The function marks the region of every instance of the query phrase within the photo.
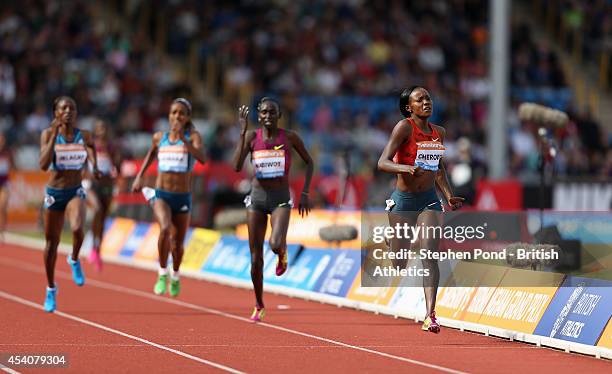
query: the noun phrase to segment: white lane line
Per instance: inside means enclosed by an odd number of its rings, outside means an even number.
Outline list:
[[[45,343],[44,346],[58,346],[67,347],[71,346],[80,347],[132,347],[136,348],[141,347],[146,347],[141,344],[104,343],[96,344],[56,343]],[[268,345],[257,344],[257,348],[283,349],[290,348],[325,349],[341,349],[345,347],[334,345],[310,345],[306,344],[284,345]],[[230,344],[189,344],[159,343],[169,347],[201,347],[220,348],[224,347],[245,348],[252,348],[252,345]],[[460,346],[458,347],[453,345],[453,349],[484,349],[488,350],[495,349],[511,350],[522,349],[540,349],[536,346],[518,347],[501,346],[493,347],[484,345],[480,346]],[[365,348],[400,348],[411,349],[414,345],[361,345]],[[0,343],[0,347],[4,346],[17,347],[29,347],[40,346],[40,343],[19,343],[15,344],[7,343]],[[449,347],[446,345],[431,345],[430,347],[436,349],[444,349]]]
[[[126,333],[73,315],[56,310],[54,314],[74,321],[100,329],[109,332],[152,346],[156,348],[170,352],[188,359],[214,367],[227,372],[238,374],[242,374],[243,372],[237,370],[202,358],[194,356],[142,338],[132,335]],[[0,297],[37,309],[42,309],[42,306],[31,301],[2,291],[0,291]]]
[[[21,374],[21,373],[15,370],[3,365],[4,364],[0,364],[0,370],[1,370],[7,373],[12,374]]]
[[[258,325],[296,335],[302,336],[344,347],[400,361],[449,373],[458,374],[465,374],[465,372],[421,361],[370,349],[303,332],[267,323],[258,323]],[[85,282],[89,285],[118,292],[137,296],[180,306],[252,324],[254,324],[250,319],[194,304],[189,303],[174,299],[166,298],[157,295],[126,287],[93,279],[89,279]],[[45,271],[40,267],[36,267],[26,262],[15,260],[11,260],[4,258],[0,258],[1,263],[25,270],[40,273]],[[60,271],[56,271],[55,276],[70,280],[72,275]]]

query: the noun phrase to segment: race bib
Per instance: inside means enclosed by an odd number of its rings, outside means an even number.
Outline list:
[[[252,152],[252,162],[255,172],[256,178],[260,179],[275,178],[284,176],[285,168],[285,150],[258,150]]]
[[[87,153],[84,144],[56,144],[54,148],[55,154],[55,164],[58,170],[81,170],[87,159]]]
[[[174,145],[172,146],[165,146],[160,148],[158,152],[158,156],[159,170],[163,172],[188,172],[188,153],[186,148],[182,145]]]
[[[426,170],[434,171],[438,170],[440,159],[444,156],[445,147],[443,144],[437,141],[425,141],[421,142],[417,142],[417,151],[415,159],[415,165],[422,168]]]

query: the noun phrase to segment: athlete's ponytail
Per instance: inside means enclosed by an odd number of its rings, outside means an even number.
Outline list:
[[[407,108],[407,107],[409,103],[409,99],[411,94],[416,88],[420,88],[422,86],[410,86],[412,87],[406,89],[400,94],[399,103],[399,108],[401,113],[405,118],[409,118],[411,117],[411,113]]]
[[[186,99],[181,97],[173,100],[173,104],[175,103],[179,103],[183,105],[187,110],[187,114],[191,117],[192,113],[192,107],[191,103]],[[192,131],[195,127],[191,120],[192,119],[189,119],[185,124],[183,130],[187,130]]]

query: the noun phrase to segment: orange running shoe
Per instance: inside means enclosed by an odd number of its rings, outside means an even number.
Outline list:
[[[253,311],[252,315],[251,315],[250,319],[255,322],[262,322],[264,317],[265,317],[265,308],[260,308],[256,306]]]
[[[437,321],[435,314],[435,310],[426,318],[422,326],[422,330],[431,332],[436,333],[436,334],[440,332],[440,326]]]
[[[287,250],[285,247],[285,250],[283,250],[282,254],[278,254],[277,264],[276,269],[276,275],[279,276],[283,275],[286,271],[288,267],[288,257]]]

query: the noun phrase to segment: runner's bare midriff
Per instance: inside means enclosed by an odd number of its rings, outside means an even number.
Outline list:
[[[265,190],[268,189],[279,189],[285,187],[289,187],[288,179],[285,177],[278,177],[280,178],[261,179],[253,178],[252,183],[254,187],[259,187]]]
[[[423,174],[417,177],[409,174],[398,174],[397,183],[397,190],[404,192],[421,192],[430,190],[435,187],[435,179],[436,171],[430,171],[426,170]]]
[[[169,173],[159,172],[156,182],[156,188],[159,189],[170,192],[182,193],[191,192],[191,173]]]
[[[51,172],[51,177],[48,183],[48,187],[59,189],[64,189],[77,187],[81,185],[82,179],[82,170],[63,170],[59,171],[55,170]]]

